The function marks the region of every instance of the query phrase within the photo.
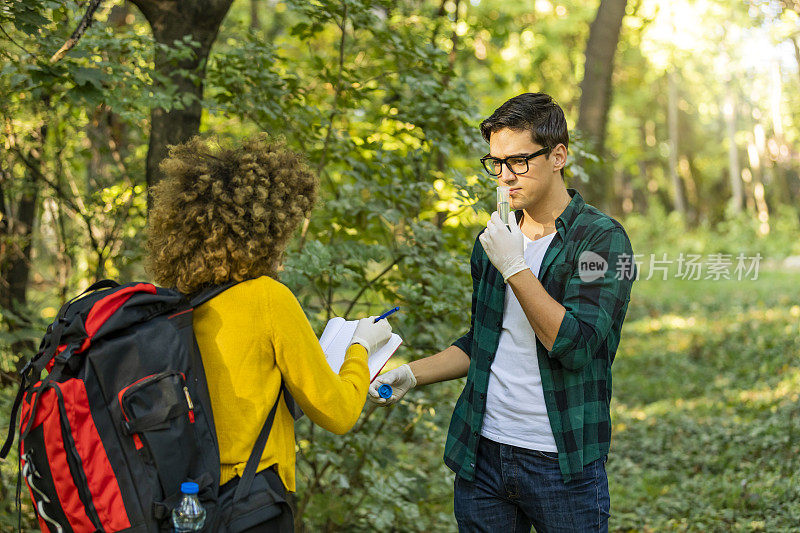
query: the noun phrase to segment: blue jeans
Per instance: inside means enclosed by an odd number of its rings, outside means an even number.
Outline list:
[[[566,533],[589,532],[608,532],[610,500],[604,457],[587,465],[577,479],[564,483],[559,467],[556,453],[535,451],[498,443],[482,437],[479,441],[474,482],[456,476],[454,492],[454,511],[460,532],[484,532],[488,533],[523,532],[529,533],[533,525],[538,533],[562,532]]]

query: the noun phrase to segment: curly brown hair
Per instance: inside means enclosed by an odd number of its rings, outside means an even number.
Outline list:
[[[308,216],[317,198],[318,180],[301,155],[289,149],[283,140],[272,138],[266,134],[259,134],[245,140],[235,147],[223,146],[197,136],[182,144],[171,146],[169,156],[159,166],[166,177],[151,189],[152,201],[146,247],[147,251],[146,268],[157,283],[190,294],[204,287],[231,281],[241,281],[265,275],[275,277],[282,261],[282,256],[291,236],[304,217]]]

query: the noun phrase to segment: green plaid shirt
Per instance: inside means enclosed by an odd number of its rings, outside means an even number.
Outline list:
[[[622,226],[616,221],[585,202],[577,191],[569,189],[572,200],[555,222],[556,232],[545,254],[540,270],[539,279],[548,294],[565,307],[566,312],[551,351],[546,350],[537,337],[536,344],[545,403],[559,455],[560,468],[566,482],[581,473],[584,466],[608,453],[611,435],[610,413],[611,385],[611,370],[636,273],[631,244]],[[456,404],[447,436],[444,457],[446,464],[458,475],[467,480],[474,478],[477,445],[484,417],[491,364],[494,359],[502,329],[506,284],[476,238],[471,257],[471,273],[473,280],[470,330],[453,344],[470,356],[470,364],[465,387]]]

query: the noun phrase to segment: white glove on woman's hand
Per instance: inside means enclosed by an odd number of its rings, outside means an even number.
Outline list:
[[[397,368],[380,375],[371,383],[368,391],[370,400],[374,403],[386,406],[393,404],[400,400],[409,390],[416,386],[417,381],[413,373],[408,364],[404,364]],[[392,386],[392,396],[387,399],[380,397],[378,390],[383,383]]]
[[[386,318],[375,322],[376,316],[360,319],[350,342],[350,345],[357,343],[365,347],[369,355],[384,345],[391,338],[392,329]]]
[[[485,231],[480,235],[479,239],[489,259],[501,274],[506,282],[510,277],[519,272],[529,268],[524,259],[524,240],[523,235],[513,214],[509,216],[509,225],[504,224],[496,210],[491,216]]]

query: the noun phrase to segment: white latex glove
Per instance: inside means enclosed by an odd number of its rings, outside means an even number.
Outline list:
[[[380,375],[371,383],[368,391],[370,400],[375,404],[387,406],[393,404],[400,400],[409,390],[416,386],[417,381],[413,373],[408,364],[404,364],[397,368]],[[377,389],[384,384],[389,384],[392,388],[392,396],[387,399],[380,397]]]
[[[377,315],[366,318],[360,319],[349,344],[359,344],[366,348],[368,355],[372,354],[376,350],[382,347],[391,337],[392,329],[387,319],[383,319],[375,322]]]
[[[509,225],[504,224],[496,210],[491,216],[485,231],[480,235],[479,239],[489,259],[502,275],[505,281],[516,273],[529,268],[524,259],[524,238],[513,213],[509,217]]]

